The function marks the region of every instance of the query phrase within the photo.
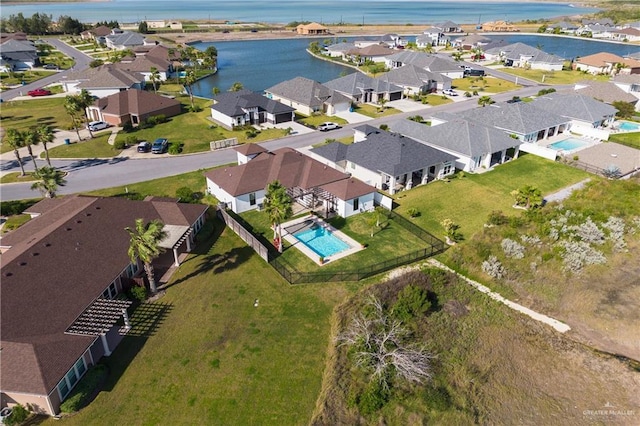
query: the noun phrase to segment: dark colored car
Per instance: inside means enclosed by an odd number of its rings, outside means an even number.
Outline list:
[[[485,71],[484,70],[476,69],[465,69],[464,74],[465,78],[467,76],[479,77],[477,76],[483,76],[485,75]]]
[[[50,70],[58,70],[58,66],[54,64],[46,64],[41,68],[45,69]]]
[[[27,94],[32,97],[45,96],[51,95],[53,93],[50,91],[42,88],[38,88],[40,89],[37,89],[29,91],[28,92]]]
[[[147,153],[151,151],[151,145],[149,142],[145,141],[141,142],[137,145],[137,152],[143,153]]]
[[[167,152],[168,148],[168,140],[165,138],[157,138],[153,143],[151,148],[151,152],[154,154],[161,154]]]

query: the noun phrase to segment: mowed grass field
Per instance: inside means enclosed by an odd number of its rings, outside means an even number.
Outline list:
[[[520,215],[522,211],[511,208],[514,202],[510,192],[525,185],[535,185],[544,195],[587,178],[589,174],[585,172],[562,164],[526,154],[515,160],[497,167],[493,170],[482,174],[467,174],[462,178],[452,178],[449,182],[439,181],[397,194],[395,200],[399,205],[397,212],[406,216],[408,208],[417,208],[421,215],[413,220],[426,230],[441,238],[443,237],[442,220],[449,218],[461,226],[460,230],[465,237],[469,237],[482,228],[492,210],[501,210],[508,216]]]
[[[112,371],[106,386],[93,403],[76,415],[62,420],[60,424],[79,425],[128,424],[241,425],[255,424],[276,425],[303,425],[310,419],[320,387],[330,327],[329,322],[333,306],[347,294],[341,287],[333,285],[313,286],[290,286],[267,264],[220,222],[215,221],[215,230],[179,268],[164,296],[156,304],[156,310],[165,309],[164,315],[148,315],[145,322],[154,324],[146,333],[133,314],[134,329],[106,361]],[[254,307],[257,298],[260,305]]]

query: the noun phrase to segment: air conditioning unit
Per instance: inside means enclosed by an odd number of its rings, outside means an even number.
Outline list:
[[[262,203],[258,203],[257,205],[257,209],[258,211],[262,211],[263,209],[263,205]]]

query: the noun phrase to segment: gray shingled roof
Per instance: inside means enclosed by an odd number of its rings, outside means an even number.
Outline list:
[[[634,104],[640,100],[631,94],[626,92],[612,82],[596,81],[584,81],[577,84],[582,87],[574,89],[578,93],[610,104],[616,101],[622,101]],[[639,83],[640,81],[640,75],[637,75]]]
[[[575,119],[588,122],[596,122],[608,116],[615,115],[617,109],[611,106],[587,96],[576,93],[552,93],[536,99],[531,105],[535,107],[553,114],[571,119]]]
[[[96,68],[92,68],[74,73],[68,76],[68,81],[79,80],[82,82],[76,87],[83,89],[116,88],[130,88],[136,83],[141,84],[144,80],[144,76],[139,73],[120,69],[114,64],[108,64]]]
[[[282,82],[265,90],[265,92],[274,94],[279,97],[285,98],[314,108],[320,108],[324,103],[335,104],[350,102],[350,100],[339,93],[337,93],[332,89],[316,81],[301,77],[296,78]]]
[[[19,52],[29,52],[36,53],[37,51],[36,47],[34,46],[32,42],[24,40],[9,39],[0,45],[0,50],[3,55],[10,53]]]
[[[371,78],[359,72],[355,72],[346,76],[324,83],[325,86],[341,93],[345,93],[352,96],[361,94],[366,90],[373,90],[377,93],[403,91],[401,87],[391,84],[382,78]]]
[[[350,50],[352,50],[356,48],[356,47],[355,43],[351,42],[341,42],[343,43],[338,43],[327,46],[326,49],[327,51],[344,53]]]
[[[273,114],[292,113],[295,109],[282,103],[248,90],[242,90],[235,92],[227,92],[216,95],[215,99],[216,103],[211,106],[211,109],[218,111],[230,117],[239,116],[245,114],[246,109],[256,107],[260,110]]]
[[[442,82],[452,82],[451,78],[438,73],[428,71],[414,65],[406,65],[399,68],[394,69],[382,75],[388,81],[394,84],[404,86],[410,86],[419,87],[431,81]]]
[[[496,104],[486,107],[480,107],[465,111],[459,114],[461,118],[472,120],[510,132],[521,134],[528,134],[567,123],[569,119],[553,114],[533,105],[533,103],[518,102],[509,104],[505,103]]]
[[[117,46],[136,46],[144,44],[144,38],[141,34],[126,31],[122,33],[110,35],[105,37],[114,45]]]
[[[395,133],[379,130],[378,132],[369,134],[366,140],[346,146],[347,150],[345,159],[369,170],[383,172],[389,175],[396,176],[432,166],[444,162],[456,160],[455,156],[428,146],[408,137]],[[323,152],[332,153],[334,149],[338,151],[344,148],[324,146],[311,150],[322,157]]]
[[[520,145],[521,141],[510,137],[504,131],[475,122],[457,118],[452,121],[434,126],[429,126],[409,120],[400,120],[391,124],[390,129],[430,145],[439,147],[470,157],[476,157],[497,152]]]
[[[455,61],[422,52],[415,52],[406,50],[390,56],[386,59],[396,62],[400,62],[405,65],[410,64],[427,70],[433,72],[443,72],[460,71],[460,66]]]
[[[563,58],[555,55],[549,54],[539,49],[530,46],[523,43],[519,42],[500,47],[494,47],[485,49],[485,53],[496,55],[503,54],[506,59],[515,60],[519,60],[521,56],[532,56],[530,62],[557,63],[563,63]]]
[[[616,82],[631,84],[640,84],[640,74],[618,74],[612,79]],[[640,53],[639,51],[638,57],[640,58]]]
[[[310,151],[318,155],[335,163],[346,160],[346,156],[348,145],[342,143],[336,142],[331,142],[333,143],[326,144],[313,149]]]

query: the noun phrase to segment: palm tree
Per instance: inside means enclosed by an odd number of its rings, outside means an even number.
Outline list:
[[[25,176],[25,172],[21,157],[20,158],[19,148],[22,148],[24,145],[24,138],[23,133],[16,129],[8,129],[6,133],[4,141],[13,149],[16,158],[21,169],[21,176]]]
[[[195,73],[193,70],[189,70],[186,75],[185,78],[185,87],[190,97],[191,109],[194,110],[194,106],[193,93],[192,87],[195,83],[197,80]]]
[[[490,96],[488,96],[484,95],[486,96],[481,96],[478,100],[478,105],[480,105],[483,107],[485,107],[487,105],[494,103]]]
[[[149,77],[153,85],[154,90],[157,94],[157,82],[161,80],[159,70],[155,67],[151,67],[150,70],[150,75]]]
[[[153,294],[157,292],[152,261],[161,254],[163,250],[158,244],[167,237],[167,233],[164,229],[164,224],[159,220],[153,220],[145,224],[143,219],[140,218],[136,220],[135,230],[128,227],[124,228],[130,234],[130,245],[128,251],[128,255],[132,262],[136,263],[138,259],[143,263],[146,275],[149,282],[150,290]]]
[[[244,87],[242,83],[240,82],[234,82],[230,88],[229,91],[233,92],[237,92],[238,91],[243,90]]]
[[[33,161],[34,167],[36,173],[38,172],[38,168],[36,159],[32,151],[32,146],[37,145],[39,141],[37,132],[34,127],[22,133],[23,135],[24,146],[26,146],[30,157]]]
[[[95,137],[94,136],[91,130],[88,125],[91,120],[89,116],[88,109],[89,106],[93,105],[94,101],[93,97],[86,89],[82,89],[80,93],[76,95],[77,99],[77,104],[80,111],[84,113],[85,121],[86,126],[89,131],[91,138]]]
[[[55,197],[57,188],[66,184],[66,181],[63,177],[63,173],[53,167],[45,166],[34,172],[34,177],[38,179],[31,187],[32,190],[38,190],[47,198],[51,198]]]
[[[220,89],[216,86],[215,85],[212,89],[212,93],[214,97],[220,93]]]
[[[38,139],[43,145],[44,150],[47,163],[50,168],[51,166],[48,150],[47,144],[52,142],[54,139],[54,135],[53,131],[50,126],[45,125],[41,125],[36,128],[37,136],[38,134]]]
[[[455,61],[461,61],[463,53],[461,51],[457,51],[452,53],[452,56]]]
[[[78,105],[77,100],[74,95],[69,95],[65,97],[64,106],[66,112],[71,118],[73,127],[76,131],[78,139],[79,143],[81,140],[78,127],[78,121],[77,123],[79,109]]]
[[[277,248],[280,253],[282,253],[282,242],[281,223],[292,215],[292,201],[286,191],[286,188],[282,186],[280,182],[276,180],[268,184],[266,188],[265,198],[263,203],[264,209],[273,225],[274,231],[274,238],[277,242]]]

